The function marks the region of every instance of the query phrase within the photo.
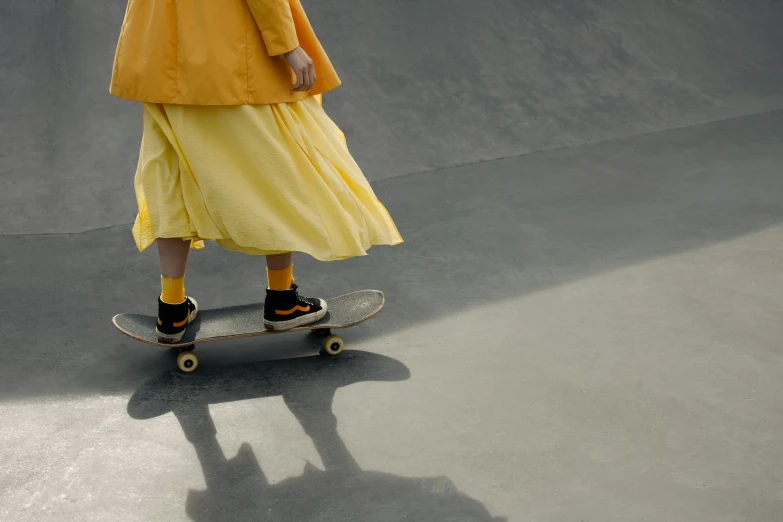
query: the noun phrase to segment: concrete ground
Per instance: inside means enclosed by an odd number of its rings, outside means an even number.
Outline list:
[[[346,83],[324,101],[407,241],[399,247],[373,249],[369,257],[325,264],[297,257],[297,278],[308,294],[329,296],[367,286],[385,291],[388,303],[380,316],[343,334],[349,349],[338,359],[323,359],[298,335],[217,343],[199,348],[201,368],[189,376],[173,370],[173,355],[121,336],[109,323],[115,312],[153,310],[159,279],[154,252],[137,253],[128,231],[134,214],[132,179],[140,129],[138,107],[107,97],[111,58],[124,6],[107,3],[18,3],[0,8],[0,342],[0,521],[305,521],[775,521],[783,518],[783,291],[783,41],[777,28],[783,7],[774,0],[753,2],[753,10],[730,3],[652,1],[641,4],[616,1],[496,2],[477,14],[474,1],[430,0],[417,3],[348,0],[305,7]],[[205,308],[258,301],[265,285],[260,260],[209,247],[191,257],[187,286]]]

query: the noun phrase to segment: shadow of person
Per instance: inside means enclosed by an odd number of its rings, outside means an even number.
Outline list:
[[[149,419],[171,412],[176,416],[188,441],[193,445],[203,470],[206,486],[204,491],[190,490],[186,504],[186,513],[195,521],[392,521],[407,520],[441,522],[506,520],[492,517],[482,504],[462,494],[448,478],[408,478],[385,473],[362,470],[340,437],[331,404],[337,389],[354,383],[372,381],[401,381],[409,378],[410,372],[402,363],[388,357],[360,351],[350,351],[335,359],[312,357],[252,364],[211,371],[207,368],[194,375],[166,373],[150,381],[135,392],[128,403],[128,412],[134,419]],[[226,458],[217,440],[217,431],[209,412],[209,404],[281,396],[312,441],[325,466],[323,471],[308,463],[300,476],[290,478],[276,484],[269,483],[249,444],[243,444],[235,457]]]

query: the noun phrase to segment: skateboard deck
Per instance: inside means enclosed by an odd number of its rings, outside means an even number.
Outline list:
[[[363,322],[377,314],[383,308],[385,300],[384,294],[377,290],[361,290],[327,300],[327,315],[315,323],[280,332],[265,329],[263,321],[264,309],[263,303],[259,303],[212,309],[199,310],[197,317],[188,327],[182,339],[176,343],[162,343],[157,340],[156,331],[157,317],[139,314],[118,314],[113,317],[112,322],[119,331],[136,340],[167,348],[178,348],[180,352],[177,363],[181,370],[188,372],[194,370],[199,362],[192,352],[195,344],[216,341],[297,332],[312,331],[324,339],[321,353],[327,355],[339,355],[345,345],[339,336],[331,334],[331,330],[347,328]]]

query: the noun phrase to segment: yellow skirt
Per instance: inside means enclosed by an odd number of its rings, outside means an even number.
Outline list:
[[[403,240],[387,210],[381,203],[347,149],[343,135],[323,110],[319,98],[312,97],[302,101],[285,104],[205,107],[180,105],[144,104],[144,130],[135,182],[138,213],[132,232],[138,249],[142,252],[159,238],[180,238],[191,241],[192,248],[203,248],[203,240],[213,240],[226,249],[258,256],[300,251],[324,262],[365,255],[372,245],[399,245]]]

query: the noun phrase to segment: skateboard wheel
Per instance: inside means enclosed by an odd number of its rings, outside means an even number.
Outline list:
[[[198,366],[198,359],[195,354],[191,351],[184,351],[178,355],[177,360],[177,365],[179,369],[183,372],[188,373],[195,371]]]
[[[323,343],[321,353],[325,355],[334,356],[339,355],[343,351],[344,347],[344,342],[338,335],[332,335],[324,339]]]

